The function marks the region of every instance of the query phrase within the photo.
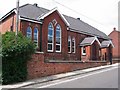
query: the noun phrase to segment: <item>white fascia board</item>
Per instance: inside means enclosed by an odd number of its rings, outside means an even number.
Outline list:
[[[40,17],[40,19],[43,19],[52,13],[57,10],[57,8],[53,8],[52,10]]]
[[[115,47],[111,40],[110,41],[110,42],[113,48]]]
[[[66,24],[67,26],[71,26],[70,25],[63,15],[62,14],[58,9],[57,7],[53,9],[52,10],[45,14],[41,17],[39,18],[42,19],[43,19],[55,11],[57,11],[60,16]]]
[[[93,41],[91,42],[91,46],[93,44],[95,40],[97,41],[100,46],[101,46],[101,44],[96,36],[95,36]]]
[[[69,22],[67,21],[63,15],[57,7],[57,10],[59,14],[63,20],[67,25],[68,26],[70,26]]]
[[[114,49],[114,46],[111,40],[110,40],[108,45],[106,46],[109,47],[110,43]]]
[[[23,20],[36,23],[42,24],[43,23],[35,20],[33,20],[29,19],[21,17],[18,19]]]

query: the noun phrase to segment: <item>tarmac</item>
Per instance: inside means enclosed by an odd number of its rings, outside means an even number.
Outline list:
[[[87,73],[92,72],[97,70],[101,70],[107,68],[114,67],[112,66],[116,66],[119,64],[117,63],[115,64],[102,66],[91,68],[80,70],[69,72],[55,75],[47,76],[48,77],[43,77],[35,79],[29,80],[24,82],[16,83],[17,84],[4,85],[0,86],[0,89],[5,88],[10,88],[8,89],[13,88],[21,88],[27,86],[36,84],[46,82],[55,80],[59,79],[73,76]]]

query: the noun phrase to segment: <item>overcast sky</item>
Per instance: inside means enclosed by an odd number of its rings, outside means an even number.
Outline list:
[[[79,18],[85,22],[93,26],[107,34],[109,34],[113,29],[113,27],[116,27],[118,30],[118,3],[120,0],[20,0],[20,6],[25,4],[28,3],[32,4],[37,3],[38,5],[38,6],[49,9],[54,9],[52,8],[58,7],[58,8],[62,13],[67,15],[70,16],[77,18]],[[5,15],[5,14],[11,10],[16,7],[16,1],[18,0],[1,0],[0,3],[0,18]]]

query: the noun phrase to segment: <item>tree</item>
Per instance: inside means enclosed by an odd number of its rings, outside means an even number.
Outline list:
[[[31,56],[34,52],[35,50],[35,46],[33,42],[29,39],[26,37],[22,35],[23,34],[19,32],[17,37],[17,41],[16,38],[15,33],[13,32],[6,32],[6,33],[2,35],[2,84],[8,84],[18,82],[25,81],[27,78],[27,61],[30,60]]]

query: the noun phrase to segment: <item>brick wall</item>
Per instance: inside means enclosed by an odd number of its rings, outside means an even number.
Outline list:
[[[4,34],[5,32],[7,32],[7,31],[11,31],[11,29],[15,32],[16,31],[16,14],[15,13],[13,13],[3,20],[2,20],[2,22],[0,23],[0,28],[1,30],[0,31],[1,33]],[[20,31],[20,23],[19,23],[19,26],[18,26]],[[20,22],[20,21],[19,22]]]
[[[28,61],[28,79],[30,79],[46,76],[53,75],[55,74],[67,72],[76,70],[81,69],[92,67],[98,66],[105,65],[108,63],[106,62],[86,62],[72,63],[67,63],[69,62],[65,63],[48,63],[46,62],[45,64],[44,58],[45,60],[44,54],[36,53],[36,55],[35,53],[30,61]]]
[[[120,58],[120,32],[118,31],[114,28],[114,29],[109,35],[110,39],[111,38],[113,43],[115,47],[113,49],[113,58]]]

